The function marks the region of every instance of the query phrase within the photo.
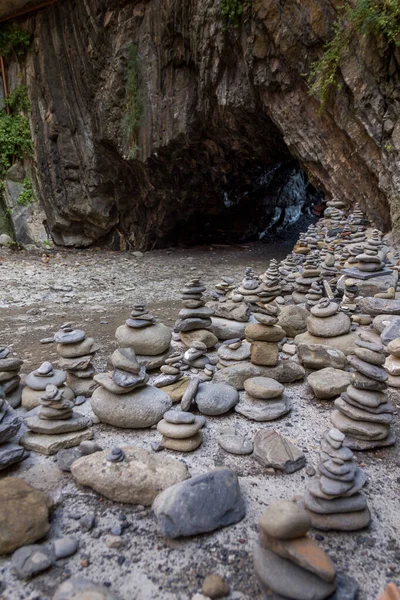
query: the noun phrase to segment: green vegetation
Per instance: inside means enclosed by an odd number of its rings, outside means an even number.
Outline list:
[[[314,95],[321,101],[321,111],[326,104],[332,91],[338,85],[337,76],[340,65],[349,51],[351,39],[357,35],[383,35],[389,44],[400,47],[400,0],[356,0],[355,6],[346,1],[333,28],[333,37],[325,46],[324,53],[320,59],[312,64],[308,80],[311,85],[310,94]]]
[[[122,133],[129,147],[128,158],[133,160],[136,156],[139,149],[137,145],[137,130],[142,116],[143,108],[139,92],[139,84],[140,76],[138,60],[138,53],[136,45],[130,45],[127,66],[126,99],[125,113],[122,120],[121,125]]]
[[[13,91],[8,98],[7,103],[10,109],[10,114],[7,114],[5,110],[0,110],[0,179],[4,178],[7,171],[16,160],[22,159],[33,155],[33,145],[29,125],[29,119],[22,111],[29,110],[30,105],[25,86],[20,86]]]
[[[9,25],[0,26],[0,54],[3,58],[7,56],[12,52],[17,57],[23,56],[26,52],[30,44],[30,34],[15,24]]]
[[[23,189],[20,194],[18,200],[18,204],[22,205],[23,206],[28,206],[32,204],[34,202],[35,198],[32,182],[29,178],[25,178],[23,182]]]
[[[235,27],[239,26],[244,11],[250,0],[221,0],[221,11],[227,25],[230,24]]]

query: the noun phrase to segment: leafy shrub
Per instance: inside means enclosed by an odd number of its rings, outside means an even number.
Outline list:
[[[30,34],[15,24],[9,25],[4,25],[0,27],[0,55],[4,57],[8,56],[10,53],[14,53],[15,56],[20,57],[25,54],[30,44]]]
[[[25,178],[23,182],[23,189],[20,194],[18,200],[18,204],[22,205],[23,206],[28,206],[32,204],[34,202],[35,198],[32,182],[29,178]]]

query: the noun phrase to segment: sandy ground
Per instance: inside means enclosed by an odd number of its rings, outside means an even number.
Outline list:
[[[251,457],[236,457],[221,450],[216,442],[219,429],[231,423],[251,438],[260,429],[271,427],[284,435],[305,451],[308,466],[317,467],[319,437],[328,426],[332,404],[315,400],[306,384],[287,385],[287,393],[292,397],[293,409],[289,415],[268,425],[251,422],[235,413],[207,419],[203,445],[194,453],[185,455],[163,451],[187,464],[193,476],[223,464],[237,471],[247,506],[247,515],[241,523],[213,533],[175,542],[158,536],[155,520],[149,509],[113,503],[75,485],[71,475],[58,469],[55,457],[46,457],[32,453],[28,460],[0,476],[17,475],[53,496],[56,502],[48,541],[65,534],[77,536],[80,542],[79,552],[28,583],[20,582],[11,571],[9,558],[0,559],[0,581],[7,587],[0,597],[4,600],[50,600],[58,584],[69,576],[78,575],[106,584],[122,600],[189,600],[200,590],[203,579],[211,572],[218,572],[228,580],[232,591],[230,599],[262,600],[252,566],[252,547],[257,535],[257,518],[273,500],[292,497],[305,489],[310,480],[305,468],[291,475],[270,475]],[[245,266],[251,266],[260,273],[265,270],[271,257],[283,258],[290,249],[289,244],[227,248],[217,247],[147,252],[143,257],[98,251],[40,253],[0,250],[0,345],[11,345],[13,351],[26,361],[22,372],[29,372],[44,360],[56,360],[55,345],[41,345],[38,340],[51,336],[62,322],[70,320],[100,341],[101,350],[96,357],[94,366],[104,371],[107,357],[116,346],[114,335],[116,327],[126,319],[134,301],[144,299],[154,314],[167,324],[172,325],[180,308],[179,289],[194,273],[202,272],[207,286],[212,287],[224,274],[241,279]],[[400,585],[400,469],[400,451],[396,448],[360,454],[356,457],[370,479],[365,489],[372,515],[372,523],[368,531],[345,534],[311,532],[340,569],[355,578],[361,586],[360,600],[375,600],[391,579]],[[104,448],[130,443],[149,449],[151,441],[161,439],[155,429],[144,431],[123,431],[103,425],[94,425],[95,438]],[[109,549],[106,542],[111,527],[119,521],[126,524],[120,549]],[[84,532],[75,516],[95,513],[97,526],[90,532]],[[393,400],[399,405],[399,393],[393,393]],[[398,416],[395,429],[399,435]]]

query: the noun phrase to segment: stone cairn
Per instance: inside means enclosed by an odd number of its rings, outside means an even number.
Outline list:
[[[133,429],[150,427],[158,422],[172,405],[172,399],[162,390],[147,384],[149,378],[145,367],[140,365],[133,348],[117,348],[109,359],[114,370],[106,373],[96,374],[94,378],[100,387],[95,390],[91,400],[92,409],[101,422],[121,428]]]
[[[40,399],[40,409],[38,414],[25,417],[25,423],[30,431],[22,437],[21,442],[26,449],[49,455],[53,454],[63,448],[70,448],[78,445],[85,440],[92,439],[93,433],[87,428],[91,423],[89,418],[73,411],[74,403],[63,396],[65,392],[54,384],[48,384]],[[41,375],[33,375],[33,377],[40,379]],[[54,441],[51,440],[54,435]]]
[[[22,446],[12,441],[12,439],[18,432],[21,425],[21,421],[15,414],[13,410],[5,399],[5,394],[1,390],[0,395],[0,471],[27,458],[29,455]]]
[[[299,238],[297,242],[294,247],[293,252],[294,254],[307,255],[310,253],[310,249],[305,239],[306,238],[306,234],[304,233],[300,233]]]
[[[322,299],[323,295],[323,290],[321,285],[314,281],[305,297],[306,302],[305,303],[306,308],[309,310],[314,306]]]
[[[59,367],[67,372],[67,383],[76,396],[90,397],[98,385],[93,381],[93,376],[95,372],[92,362],[94,355],[98,348],[93,338],[87,338],[85,332],[81,330],[73,328],[71,323],[65,323],[55,335],[54,339],[57,344],[56,350],[61,357],[58,363]]]
[[[194,340],[184,353],[178,351],[173,353],[166,361],[166,364],[161,367],[159,376],[154,380],[153,385],[160,388],[173,385],[183,379],[188,382],[188,376],[192,375],[197,375],[200,381],[210,381],[215,373],[217,359],[207,357],[207,346],[203,342]]]
[[[262,301],[268,303],[274,301],[277,297],[281,296],[282,291],[281,287],[281,283],[280,276],[278,269],[278,264],[276,260],[272,259],[268,268],[265,273],[261,278],[262,282],[262,290],[266,295],[262,295]]]
[[[199,341],[203,342],[203,340],[209,338],[210,330],[212,323],[211,317],[215,311],[210,307],[205,305],[206,301],[203,295],[206,289],[200,278],[201,277],[195,277],[181,290],[181,298],[183,307],[179,313],[179,318],[175,323],[174,332],[179,334],[179,339],[189,348],[194,341]]]
[[[149,370],[160,368],[164,364],[165,360],[169,355],[171,350],[170,345],[172,334],[171,329],[162,323],[158,323],[156,317],[149,312],[144,303],[137,303],[133,308],[129,317],[124,324],[117,328],[115,336],[119,347],[124,348],[130,348],[134,350],[138,362]]]
[[[264,311],[268,314],[260,313],[253,313],[257,323],[252,323],[247,326],[245,330],[246,339],[250,344],[250,362],[256,365],[267,366],[273,367],[277,365],[279,358],[279,351],[278,342],[287,336],[285,332],[278,324],[278,308],[273,305],[265,305]]]
[[[395,441],[394,435],[390,428],[393,418],[394,407],[387,397],[387,383],[388,375],[383,367],[385,360],[384,348],[382,344],[369,341],[368,337],[361,333],[356,341],[356,348],[353,355],[348,356],[349,363],[356,371],[352,377],[352,383],[335,403],[336,410],[332,413],[331,419],[334,426],[346,435],[345,445],[356,450],[366,450],[377,447],[392,445]]]
[[[218,357],[217,367],[222,368],[237,364],[243,361],[249,360],[250,356],[250,344],[241,340],[240,338],[236,338],[222,342],[217,351]]]
[[[250,266],[245,269],[245,276],[236,291],[236,295],[251,304],[256,304],[260,301],[263,294],[266,296],[266,292],[263,292],[262,283],[258,276]]]
[[[307,535],[311,527],[310,517],[304,509],[293,502],[282,500],[272,504],[261,516],[259,522],[260,533],[253,552],[254,565],[263,596],[266,600],[272,598],[282,598],[294,600],[301,598],[311,598],[321,600],[331,597],[337,586],[335,566],[325,552]]]
[[[332,338],[347,334],[351,328],[351,320],[348,315],[339,311],[339,305],[327,298],[323,298],[314,306],[310,310],[311,314],[307,319],[307,330],[311,335],[322,338]]]
[[[275,380],[267,377],[253,377],[248,379],[244,383],[245,393],[244,400],[235,406],[235,411],[251,420],[261,422],[276,420],[286,414],[291,410],[291,402],[288,396],[284,392],[284,386]]]
[[[366,499],[361,490],[367,480],[363,471],[356,465],[351,449],[343,446],[345,437],[338,429],[333,428],[324,432],[321,442],[321,462],[318,467],[317,478],[312,480],[305,494],[304,501],[305,506],[311,518],[312,527],[321,530],[354,531],[368,527],[371,518]]]
[[[163,419],[157,424],[157,429],[162,436],[162,447],[171,450],[182,452],[188,452],[193,451],[201,445],[203,440],[201,429],[204,425],[206,421],[205,417],[201,416],[196,416],[189,412],[170,410],[165,413]]]
[[[59,369],[55,369],[50,362],[46,361],[37,369],[26,376],[25,381],[25,386],[22,392],[22,405],[25,409],[30,410],[35,408],[41,404],[41,398],[48,385],[54,385],[62,391],[64,399],[73,403],[75,397],[73,392],[70,388],[65,386],[66,378],[66,371]]]
[[[215,285],[216,295],[217,299],[223,302],[233,295],[232,294],[235,288],[235,284],[234,279],[226,276],[222,276],[220,281]]]
[[[308,294],[313,283],[318,283],[321,279],[321,275],[318,266],[318,260],[314,253],[309,255],[303,265],[303,270],[300,276],[296,278],[296,283],[295,290],[292,294],[292,299],[295,304],[303,304],[306,300],[306,295]]]
[[[10,356],[10,349],[1,347],[0,350],[0,397],[4,397],[7,402],[11,407],[15,408],[19,406],[21,402],[22,387],[20,383],[21,379],[19,374],[23,361],[15,357]]]
[[[384,367],[388,375],[387,386],[395,388],[400,388],[400,338],[397,338],[389,342],[387,346],[387,351],[391,354],[385,359]]]

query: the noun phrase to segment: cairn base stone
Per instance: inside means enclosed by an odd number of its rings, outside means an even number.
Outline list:
[[[32,450],[41,454],[48,455],[56,454],[61,449],[77,446],[84,441],[93,439],[93,433],[90,429],[81,431],[56,435],[51,435],[39,434],[28,432],[21,438],[20,442],[23,447],[28,450]]]
[[[364,510],[355,512],[344,513],[322,514],[314,513],[310,511],[307,511],[310,515],[313,528],[323,531],[356,531],[368,527],[371,520],[371,514],[367,506]]]

